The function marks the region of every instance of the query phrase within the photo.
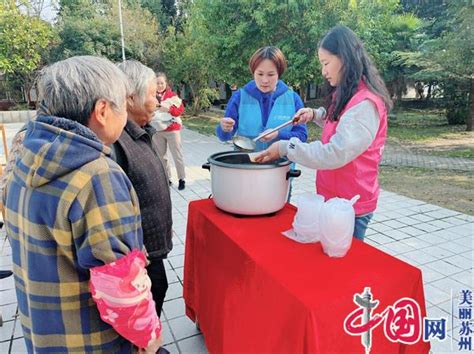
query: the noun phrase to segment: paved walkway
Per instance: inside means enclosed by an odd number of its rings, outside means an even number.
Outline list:
[[[398,166],[417,167],[431,169],[446,169],[460,171],[474,172],[474,159],[461,158],[445,157],[430,155],[417,154],[405,148],[394,145],[386,145],[381,165],[394,166]]]
[[[456,315],[452,318],[451,307],[461,289],[473,289],[473,255],[474,217],[392,193],[383,191],[380,198],[378,210],[369,228],[366,242],[394,256],[422,269],[428,316],[434,318],[447,317],[447,340],[443,342],[432,341],[432,353],[456,353],[460,322]],[[164,306],[163,321],[165,347],[173,353],[207,353],[203,337],[190,320],[185,317],[185,309],[182,294],[184,255],[187,209],[189,201],[208,197],[210,193],[210,177],[207,170],[203,170],[201,166],[212,153],[230,149],[230,145],[219,143],[215,137],[207,137],[185,129],[183,133],[183,138],[187,178],[186,190],[177,191],[176,175],[172,176],[174,183],[171,189],[173,211],[175,246],[165,264],[170,285]],[[21,353],[25,350],[21,327],[16,315],[17,307],[13,279],[9,278],[0,281],[0,310],[6,323],[0,329],[0,353]],[[293,189],[293,196],[308,192],[314,192],[314,171],[302,167],[302,176],[294,180]],[[11,247],[1,234],[0,269],[11,269]],[[7,126],[7,133],[10,139],[21,124]]]

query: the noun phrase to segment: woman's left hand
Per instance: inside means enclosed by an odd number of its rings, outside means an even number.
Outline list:
[[[255,162],[259,163],[263,163],[270,162],[276,160],[280,158],[279,149],[279,143],[277,142],[273,144],[268,148],[255,157]]]
[[[314,112],[312,108],[302,108],[298,110],[294,116],[294,124],[306,124],[314,119]]]
[[[258,140],[265,142],[271,141],[277,138],[278,136],[278,131],[276,131],[274,132],[269,134],[265,136]],[[265,132],[268,131],[267,129]]]

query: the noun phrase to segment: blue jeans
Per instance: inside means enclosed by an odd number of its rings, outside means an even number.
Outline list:
[[[373,213],[369,213],[362,216],[356,217],[355,218],[354,237],[362,241],[364,240],[364,237],[369,223],[373,216]]]

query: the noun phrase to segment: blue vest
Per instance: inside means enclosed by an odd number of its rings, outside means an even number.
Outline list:
[[[237,135],[244,136],[252,139],[256,137],[265,130],[273,128],[292,119],[295,113],[295,105],[293,90],[288,90],[276,99],[273,106],[270,111],[268,120],[265,126],[263,126],[262,119],[262,113],[259,102],[258,100],[247,93],[244,89],[240,89],[240,103],[238,112],[239,116]],[[256,151],[260,151],[264,150],[271,145],[272,142],[266,142],[256,141]],[[290,131],[292,127],[291,125],[282,129],[283,130]]]

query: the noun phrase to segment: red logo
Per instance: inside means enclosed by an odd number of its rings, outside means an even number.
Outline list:
[[[363,293],[354,295],[354,302],[358,307],[345,318],[344,325],[344,330],[350,335],[357,336],[361,336],[361,342],[365,349],[366,353],[369,353],[371,348],[371,334],[374,329],[382,323],[384,328],[385,335],[391,342],[400,342],[406,344],[413,344],[419,341],[422,333],[422,321],[420,308],[417,302],[410,298],[401,298],[392,305],[385,308],[382,312],[373,314],[371,313],[380,305],[378,300],[372,301],[372,295],[370,291],[370,287],[366,287]]]

